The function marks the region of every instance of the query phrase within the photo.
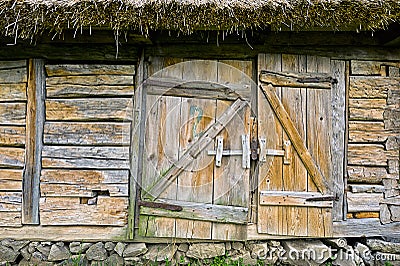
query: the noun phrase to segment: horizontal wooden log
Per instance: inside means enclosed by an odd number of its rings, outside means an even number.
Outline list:
[[[21,216],[22,216],[20,211],[12,212],[1,212],[0,210],[0,227],[4,227],[0,229],[0,233],[2,231],[4,232],[1,233],[2,237],[6,235],[8,231],[8,230],[11,227],[22,227]],[[11,234],[9,237],[12,238],[13,238]],[[19,231],[20,228],[18,228]]]
[[[128,121],[132,119],[132,99],[99,98],[94,99],[65,99],[61,100],[51,99],[46,100],[46,120],[59,120],[82,121],[114,120]]]
[[[236,100],[237,98],[250,99],[251,90],[250,85],[242,84],[223,84],[208,82],[203,82],[168,78],[156,77],[151,77],[142,85],[146,86],[147,93],[153,95],[177,96],[186,97],[191,97],[204,98],[219,99]]]
[[[380,236],[392,238],[400,238],[400,223],[391,223],[383,226],[378,218],[369,218],[367,219],[349,219],[346,221],[334,222],[333,231],[334,229],[334,236],[349,237],[373,237]]]
[[[64,144],[73,145],[126,145],[126,146],[130,144],[130,123],[100,122],[95,123],[83,122],[46,122],[44,126],[44,144],[51,144],[55,145],[59,144],[66,145]]]
[[[120,198],[114,197],[103,197],[99,196],[97,199],[97,203],[93,205],[81,204],[80,198],[54,197],[41,198],[40,203],[40,216],[42,225],[98,225],[125,226],[127,223],[128,201],[127,197]]]
[[[387,174],[387,171],[385,167],[373,167],[353,166],[348,166],[347,168],[348,178],[348,182],[352,183],[358,183],[377,184],[381,183],[383,178],[385,178]]]
[[[262,71],[259,77],[260,81],[267,84],[270,84],[275,87],[283,87],[306,88],[330,89],[332,85],[333,79],[331,76],[325,73],[299,73],[279,72],[275,72],[262,70]]]
[[[107,85],[95,86],[77,85],[71,84],[73,85],[67,84],[68,85],[61,84],[63,85],[59,85],[47,86],[46,89],[47,97],[54,98],[70,98],[91,97],[118,96],[125,97],[129,96],[133,96],[134,92],[134,85],[119,85],[115,86]]]
[[[385,191],[385,187],[381,185],[364,185],[354,184],[350,184],[349,186],[352,193],[384,193]]]
[[[0,169],[0,191],[21,191],[22,189],[22,180],[23,170],[5,169]]]
[[[41,195],[44,196],[91,197],[95,196],[97,191],[108,191],[110,196],[128,196],[128,190],[129,170],[106,170],[102,171],[96,170],[42,170],[41,179]]]
[[[22,199],[22,192],[0,192],[0,212],[14,212],[21,211]]]
[[[5,101],[25,101],[26,99],[26,83],[19,83],[17,84],[0,84],[0,102]]]
[[[348,164],[351,165],[376,166],[387,166],[387,161],[388,157],[383,144],[348,144]]]
[[[48,77],[57,76],[85,75],[135,75],[135,68],[134,64],[128,65],[117,65],[95,64],[58,64],[52,65],[50,64],[45,66],[46,72]]]
[[[384,122],[362,121],[349,121],[349,142],[385,142],[391,134],[394,134],[389,130],[385,129]]]
[[[248,209],[241,207],[228,206],[209,204],[204,203],[186,202],[170,200],[164,201],[161,202],[176,205],[182,207],[182,211],[171,211],[163,209],[157,208],[143,207],[145,206],[140,207],[140,214],[145,215],[157,216],[166,217],[187,219],[194,220],[209,221],[221,223],[247,224],[247,219]]]
[[[42,164],[43,168],[68,168],[109,169],[129,169],[129,147],[124,146],[122,147],[111,147],[107,146],[103,147],[93,146],[44,146],[42,152]]]
[[[21,67],[23,68],[5,69],[0,69],[0,84],[15,83],[22,83],[27,82],[27,68],[25,67]]]
[[[27,66],[27,64],[26,60],[16,60],[14,61],[0,61],[0,70],[9,69],[19,68],[23,68]]]
[[[90,76],[81,75],[79,76],[70,76],[50,77],[46,79],[46,86],[65,85],[70,84],[79,85],[83,85],[87,86],[92,85],[92,86],[107,85],[134,85],[134,75],[88,75]]]
[[[0,147],[0,167],[9,168],[20,168],[24,167],[24,161],[25,151],[23,148],[5,147]]]
[[[383,67],[382,61],[369,61],[351,60],[350,64],[351,70],[351,75],[373,75],[371,76],[385,75],[386,73],[386,69],[384,65]]]
[[[383,199],[383,193],[357,193],[347,192],[347,200],[348,212],[378,212],[380,211],[379,204]]]
[[[0,124],[0,146],[22,146],[25,144],[26,136],[25,127],[23,126],[1,126]]]
[[[260,205],[277,206],[291,206],[308,207],[333,208],[333,199],[323,200],[323,198],[327,198],[327,196],[320,193],[315,192],[299,192],[277,191],[260,191]],[[312,200],[320,198],[322,200]]]
[[[26,104],[24,103],[0,103],[0,124],[26,125],[25,124],[26,110]]]
[[[384,113],[386,106],[386,99],[349,99],[349,120],[370,120],[377,121],[375,120],[384,121]]]
[[[379,212],[356,212],[358,213],[354,213],[354,218],[358,219],[373,218],[379,218]]]
[[[400,82],[400,78],[386,77],[350,77],[349,98],[380,98],[384,99],[387,98],[388,90],[394,89],[398,88]]]

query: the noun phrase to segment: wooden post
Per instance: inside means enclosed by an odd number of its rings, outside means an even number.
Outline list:
[[[23,199],[22,224],[39,224],[39,191],[41,167],[41,158],[42,142],[43,128],[45,116],[44,108],[45,86],[44,59],[30,59],[28,66],[27,104],[26,123],[26,137],[25,160],[25,167],[23,177]]]

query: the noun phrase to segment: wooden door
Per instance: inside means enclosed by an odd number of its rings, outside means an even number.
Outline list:
[[[252,63],[248,61],[194,61],[172,58],[151,58],[148,67],[149,78],[144,82],[143,91],[147,94],[145,98],[146,104],[145,141],[139,224],[139,235],[149,237],[171,237],[192,239],[245,240],[246,236],[249,188],[249,169],[250,157],[249,150],[243,149],[249,146],[249,136],[250,108],[248,103],[250,95]]]
[[[258,133],[264,154],[260,154],[259,176],[258,233],[274,235],[327,237],[332,235],[332,211],[333,201],[336,196],[332,190],[331,136],[332,132],[331,86],[336,80],[331,77],[331,66],[330,59],[311,56],[285,55],[274,54],[261,54],[259,58],[260,85],[258,103]],[[272,150],[276,152],[265,153]]]

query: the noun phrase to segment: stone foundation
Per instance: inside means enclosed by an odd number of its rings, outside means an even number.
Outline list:
[[[344,265],[349,266],[400,265],[400,243],[383,241],[378,239],[350,239],[296,240],[244,242],[159,244],[108,242],[87,243],[83,242],[49,242],[17,241],[10,239],[5,239],[0,242],[0,265],[69,265],[73,266],[78,265],[189,265],[222,265],[223,260],[229,265]]]

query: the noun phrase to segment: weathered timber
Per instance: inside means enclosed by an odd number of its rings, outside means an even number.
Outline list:
[[[0,102],[5,101],[25,101],[26,99],[26,83],[18,83],[16,84],[0,84]]]
[[[362,185],[350,184],[349,186],[352,193],[384,193],[385,189],[385,187],[381,185]]]
[[[348,166],[347,168],[348,178],[348,182],[361,183],[374,184],[378,184],[382,182],[382,179],[386,177],[387,173],[386,168],[384,167],[371,167],[365,166],[367,167],[359,166]]]
[[[80,198],[54,197],[41,198],[40,204],[41,222],[42,225],[102,225],[125,226],[127,222],[128,197],[106,197],[98,196],[96,203],[92,205],[81,203]]]
[[[11,212],[21,211],[22,196],[22,192],[0,192],[0,212],[6,212],[10,211]]]
[[[101,191],[108,192],[112,196],[128,196],[128,186],[129,172],[126,170],[102,170],[104,171],[96,170],[49,170],[42,170],[41,181],[41,196],[57,196],[80,197],[92,197],[96,195],[97,191]]]
[[[0,191],[22,191],[22,178],[23,172],[22,170],[6,169],[0,169]]]
[[[104,147],[94,146],[44,146],[42,154],[43,159],[42,164],[44,168],[75,168],[106,169],[110,168],[119,169],[129,169],[129,147],[125,146],[119,147],[102,146]]]
[[[386,106],[386,99],[349,99],[349,120],[376,120],[380,121],[384,120],[384,113]]]
[[[365,142],[385,142],[392,133],[388,130],[386,130],[384,126],[384,122],[370,121],[349,121],[349,142],[358,142],[356,143]]]
[[[379,218],[379,214],[381,213],[378,212],[357,212],[352,214],[355,216],[353,217],[357,219],[374,218]]]
[[[0,124],[24,125],[25,125],[26,105],[25,103],[0,103]]]
[[[0,69],[0,84],[13,83],[22,83],[27,82],[27,68],[25,67],[21,67],[23,68],[7,69]]]
[[[27,96],[28,100],[27,104],[26,127],[26,137],[25,164],[23,182],[23,205],[22,220],[23,224],[39,224],[39,187],[41,167],[41,162],[43,127],[45,116],[44,106],[45,90],[45,85],[44,60],[38,59],[31,59],[29,62],[29,68],[27,90]]]
[[[26,67],[27,63],[26,60],[17,60],[19,61],[14,60],[12,61],[0,61],[0,70],[7,69],[23,68]]]
[[[73,145],[122,145],[126,146],[130,144],[130,123],[100,122],[95,123],[83,122],[46,122],[44,126],[44,144],[58,145],[59,144],[66,145],[64,144]],[[0,131],[1,133],[1,126]]]
[[[59,120],[82,121],[116,120],[127,121],[132,119],[132,99],[96,98],[91,99],[62,99],[58,100],[54,99],[50,99],[46,100],[46,120]]]
[[[259,77],[260,81],[266,84],[270,84],[275,87],[283,87],[306,88],[327,89],[331,89],[331,85],[336,82],[338,82],[331,77],[332,76],[325,73],[305,73],[283,72],[275,72],[263,70]]]
[[[21,212],[19,211],[15,212],[0,212],[0,231],[5,231],[0,234],[3,236],[7,235],[9,229],[10,230],[15,229],[15,227],[18,227],[17,230],[22,229],[19,227],[22,227],[21,218]],[[10,238],[13,237],[11,234],[9,236]]]
[[[392,238],[400,238],[400,223],[391,223],[383,226],[378,218],[368,218],[366,219],[349,219],[346,221],[339,222],[335,222],[333,227],[335,236],[350,237],[367,237],[380,236]]]
[[[116,86],[106,85],[94,86],[86,85],[64,84],[59,85],[46,86],[47,97],[54,98],[67,98],[90,97],[118,96],[123,97],[129,97],[133,96],[134,92],[134,87],[131,85],[124,85]]]
[[[272,85],[265,86],[261,85],[260,87],[264,94],[267,98],[273,109],[277,117],[291,141],[293,145],[300,157],[300,158],[318,189],[323,194],[327,193],[330,189],[329,183],[323,175],[310,154],[297,130],[279,99],[276,94]]]
[[[400,85],[400,78],[378,77],[368,77],[360,76],[354,77],[350,77],[349,97],[354,98],[370,98],[372,99],[377,98],[386,99],[388,94],[388,90],[395,89]]]
[[[379,212],[380,208],[379,209],[379,204],[383,199],[383,193],[357,193],[347,192],[348,210],[348,212]]]
[[[23,146],[25,143],[25,127],[23,126],[0,126],[0,146]]]
[[[5,147],[0,147],[0,167],[16,168],[20,168],[24,167],[24,163],[25,161],[24,159],[25,151],[23,148]]]
[[[399,109],[400,105],[400,91],[399,84],[398,86],[391,88],[388,89],[387,102],[388,105],[393,105],[398,107]]]
[[[48,63],[45,68],[48,77],[57,76],[69,76],[92,75],[135,75],[135,69],[134,65],[122,65],[90,64],[57,64],[53,65]]]
[[[193,81],[159,77],[151,77],[142,85],[147,87],[147,93],[151,95],[177,96],[186,97],[191,97],[211,99],[217,99],[236,100],[237,98],[246,99],[250,99],[250,85],[230,84],[225,85],[217,83],[201,81]]]
[[[73,84],[76,85],[86,85],[86,86],[90,85],[94,86],[105,85],[115,85],[113,86],[122,85],[133,85],[133,75],[90,75],[86,76],[82,75],[80,76],[62,76],[50,77],[46,79],[46,83],[48,86],[63,85]]]
[[[140,214],[146,215],[166,217],[185,219],[216,222],[221,223],[247,224],[247,219],[248,209],[243,207],[239,207],[218,205],[202,203],[188,202],[169,200],[161,201],[164,202],[182,207],[182,211],[169,211],[164,209],[158,208],[153,208],[141,206],[140,210]]]
[[[260,191],[260,205],[283,206],[313,207],[326,208],[332,208],[333,204],[334,196],[325,196],[320,193],[316,192],[301,192],[279,191]]]
[[[400,110],[395,108],[389,108],[384,112],[383,116],[385,124],[385,128],[388,129],[390,129],[397,133],[399,133],[400,131]]]
[[[399,150],[400,148],[400,135],[396,136],[389,136],[385,144],[385,146],[386,150],[391,151],[395,150]]]
[[[369,61],[351,60],[350,64],[351,68],[351,75],[364,75],[379,76],[383,74],[386,74],[386,70],[384,65],[382,61]]]
[[[381,203],[385,204],[392,205],[400,206],[400,197],[390,197],[392,198],[387,198],[381,201]]]
[[[348,164],[351,165],[375,166],[387,166],[388,155],[384,149],[384,144],[348,144]]]

